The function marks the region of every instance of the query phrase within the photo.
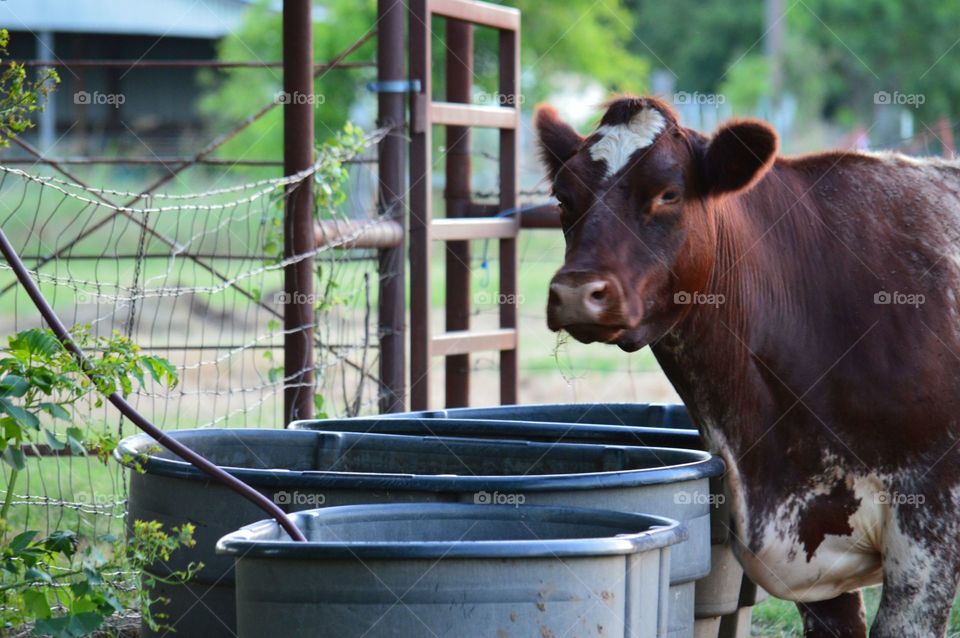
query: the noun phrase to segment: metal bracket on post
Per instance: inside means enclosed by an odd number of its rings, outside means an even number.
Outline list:
[[[428,109],[429,101],[425,93],[419,91],[411,93],[410,128],[412,133],[419,133],[424,132],[426,125],[427,127]]]

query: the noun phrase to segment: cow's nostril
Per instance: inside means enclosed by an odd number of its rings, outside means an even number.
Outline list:
[[[561,304],[561,300],[560,296],[555,289],[551,286],[548,297],[548,306],[558,306]]]

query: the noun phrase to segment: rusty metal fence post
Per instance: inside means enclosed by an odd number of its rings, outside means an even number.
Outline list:
[[[409,77],[420,82],[419,91],[410,92],[410,111],[411,125],[409,193],[410,205],[408,238],[409,244],[410,288],[410,403],[412,409],[420,410],[429,408],[430,386],[429,374],[431,351],[430,308],[431,304],[430,261],[431,250],[429,228],[432,219],[430,161],[432,138],[432,128],[429,120],[428,108],[432,93],[432,82],[430,70],[431,44],[427,0],[410,0],[408,26],[409,50]]]
[[[378,41],[377,58],[379,91],[378,96],[378,127],[392,126],[396,128],[386,135],[379,145],[379,215],[400,223],[405,229],[405,156],[407,151],[403,128],[406,94],[399,90],[384,90],[405,80],[405,40],[406,4],[401,0],[378,0]],[[404,325],[405,321],[405,242],[401,241],[399,246],[378,250],[379,274],[379,304],[378,313],[380,353],[380,391],[379,408],[381,413],[397,412],[405,410],[406,368]]]
[[[450,218],[470,217],[471,187],[470,127],[461,126],[445,126],[446,162],[446,184],[445,188],[446,216]],[[471,253],[469,241],[448,241],[446,245],[446,310],[445,319],[447,331],[470,330],[471,288]],[[470,103],[473,83],[474,31],[472,24],[449,18],[446,22],[446,100],[452,103]],[[464,407],[470,405],[470,353],[447,355],[445,362],[445,407]]]
[[[499,34],[499,92],[498,101],[502,107],[512,108],[515,120],[513,127],[502,127],[499,132],[499,165],[500,187],[499,205],[501,211],[516,210],[519,198],[519,143],[520,107],[522,100],[520,85],[520,16],[517,14],[517,24],[514,30],[501,30]],[[502,328],[517,330],[519,296],[516,234],[500,239],[499,251],[500,265],[500,324]],[[500,350],[500,400],[502,404],[513,404],[518,402],[518,349],[516,345],[512,348]]]
[[[283,110],[284,174],[293,175],[312,166],[314,141],[313,82],[312,0],[283,0],[283,86],[288,98]],[[312,418],[315,387],[313,342],[314,312],[314,261],[312,257],[302,257],[286,266],[284,272],[285,305],[284,310],[284,369],[285,373],[284,406],[285,424],[297,419]],[[313,214],[312,177],[291,186],[287,196],[284,223],[284,258],[311,254],[315,247]]]

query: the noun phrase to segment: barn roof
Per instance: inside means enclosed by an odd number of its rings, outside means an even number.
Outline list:
[[[238,27],[243,11],[251,4],[250,0],[167,0],[161,2],[153,0],[7,0],[0,3],[0,26],[12,31],[90,33],[138,35],[215,39],[225,36]]]

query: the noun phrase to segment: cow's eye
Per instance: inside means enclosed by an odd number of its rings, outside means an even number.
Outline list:
[[[669,204],[674,203],[679,200],[680,196],[679,192],[675,190],[667,190],[662,193],[659,198],[660,202],[664,204]]]

